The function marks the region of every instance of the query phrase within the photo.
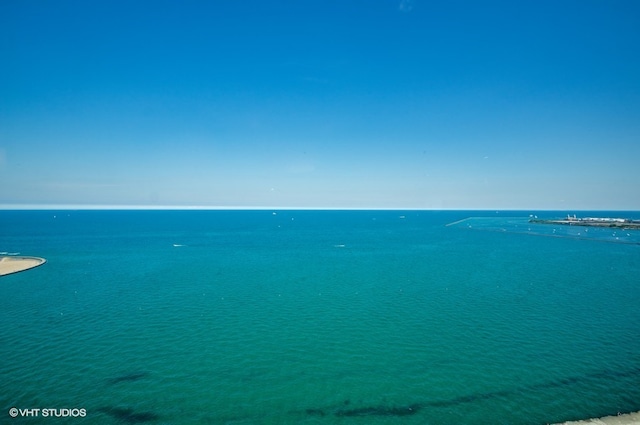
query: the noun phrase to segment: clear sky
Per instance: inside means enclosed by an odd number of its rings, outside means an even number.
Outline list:
[[[0,2],[0,208],[18,205],[103,205],[374,208],[640,209],[640,1],[541,0],[529,1],[326,0],[256,1],[126,1],[4,0]]]

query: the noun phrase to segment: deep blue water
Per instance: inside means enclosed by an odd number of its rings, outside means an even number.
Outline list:
[[[49,262],[35,269],[0,278],[0,423],[311,424],[540,424],[640,410],[640,244],[632,243],[615,243],[615,238],[560,237],[530,230],[514,231],[513,217],[524,222],[531,212],[405,211],[0,211],[0,251],[45,257]],[[9,408],[86,408],[85,418],[9,418]],[[491,217],[491,226],[445,225],[468,217]],[[638,217],[639,213],[597,213],[577,215]],[[539,216],[561,217],[567,213],[537,212]]]

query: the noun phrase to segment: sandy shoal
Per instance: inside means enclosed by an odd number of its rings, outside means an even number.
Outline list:
[[[576,421],[570,421],[554,425],[585,425],[589,424],[596,425],[640,425],[640,412],[633,412],[635,413],[624,414],[584,420]]]
[[[42,258],[36,257],[12,256],[10,257],[6,256],[0,258],[0,276],[2,276],[27,270],[44,264],[46,260]]]

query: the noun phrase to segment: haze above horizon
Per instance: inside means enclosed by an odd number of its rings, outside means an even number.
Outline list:
[[[628,210],[640,210],[640,3],[633,1],[470,1],[430,2],[417,0],[233,2],[11,1],[0,2],[0,209],[56,206],[102,208],[195,208]]]

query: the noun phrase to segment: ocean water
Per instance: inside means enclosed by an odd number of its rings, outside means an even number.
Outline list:
[[[49,262],[35,269],[0,278],[0,423],[69,424],[541,424],[640,410],[640,243],[616,243],[612,238],[594,240],[511,230],[514,217],[527,217],[530,212],[421,211],[0,211],[0,251],[45,257]],[[468,217],[492,218],[486,229],[449,224]],[[85,416],[65,417],[72,409],[84,409]],[[22,410],[16,419],[8,414],[12,407]],[[42,409],[27,418],[23,409]],[[578,215],[630,215],[598,212]],[[540,212],[554,218],[565,213]]]

